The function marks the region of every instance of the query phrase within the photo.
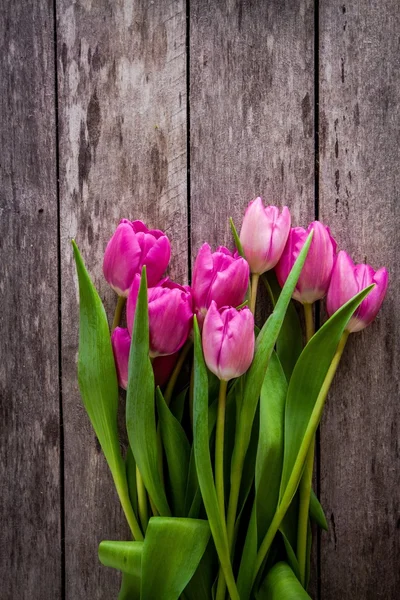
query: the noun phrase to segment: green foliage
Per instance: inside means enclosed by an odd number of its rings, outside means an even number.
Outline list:
[[[137,466],[151,498],[160,515],[171,515],[159,469],[159,445],[157,439],[154,392],[154,375],[149,356],[149,339],[146,271],[143,267],[137,303],[129,362],[129,372],[126,407],[126,424],[129,441]]]
[[[80,303],[79,326],[78,380],[81,394],[84,405],[110,468],[117,491],[128,522],[134,537],[138,540],[142,539],[142,535],[132,508],[129,496],[125,467],[120,451],[117,426],[118,394],[118,384],[107,319],[103,305],[86,269],[76,243],[72,241],[78,277]]]
[[[288,564],[283,562],[279,562],[269,571],[259,591],[256,595],[256,600],[303,600],[310,599],[310,597],[301,585]]]
[[[210,529],[207,521],[181,518],[154,517],[150,519],[143,548],[142,561],[141,600],[177,600],[194,574],[205,551],[210,537]]]

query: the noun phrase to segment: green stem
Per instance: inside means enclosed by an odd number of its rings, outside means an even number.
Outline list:
[[[227,516],[227,529],[228,541],[230,552],[232,552],[234,538],[235,524],[239,498],[242,475],[245,455],[240,448],[234,448],[232,457],[231,478],[231,485]]]
[[[303,304],[305,320],[306,332],[306,338],[307,344],[313,335],[314,335],[315,331],[313,315],[313,305],[311,304]]]
[[[215,479],[216,489],[220,512],[222,521],[225,521],[225,509],[224,486],[224,441],[225,419],[227,381],[220,380],[218,406],[216,428],[215,459]]]
[[[257,557],[253,577],[253,584],[268,554],[269,550],[274,538],[296,492],[307,455],[313,438],[321,418],[323,409],[327,395],[340,361],[345,346],[348,338],[349,333],[346,329],[339,342],[337,349],[319,393],[298,454],[291,475],[280,503],[269,528],[260,546]]]
[[[136,477],[138,500],[138,509],[139,515],[143,530],[146,531],[148,523],[149,518],[148,513],[147,496],[145,487],[139,470],[136,465]]]
[[[250,309],[254,316],[255,312],[257,295],[258,284],[260,275],[256,273],[252,273],[251,280],[251,290],[250,305]]]
[[[314,434],[306,457],[304,469],[299,486],[299,507],[298,520],[297,543],[297,556],[299,567],[300,581],[305,587],[307,552],[307,544],[309,516],[310,497],[311,493],[315,447],[315,434]],[[306,342],[307,344],[315,333],[312,304],[304,304],[304,310],[306,330]]]
[[[221,519],[225,524],[225,505],[224,482],[224,440],[225,420],[226,398],[227,388],[228,382],[220,380],[216,429],[215,458],[215,479],[216,489]],[[226,587],[225,581],[222,569],[220,569],[217,589],[216,600],[224,600]]]
[[[311,493],[315,446],[315,435],[314,433],[307,455],[304,469],[299,486],[299,504],[298,523],[297,546],[297,558],[299,566],[300,580],[301,584],[305,587],[306,575],[307,549],[308,526],[309,518],[310,497]]]
[[[126,479],[124,480],[122,476],[118,473],[117,477],[113,477],[118,496],[133,537],[135,541],[143,541],[143,535],[141,529],[139,525],[132,507],[127,486]]]
[[[125,305],[126,299],[125,297],[119,295],[115,311],[112,325],[111,332],[113,332],[115,328],[119,326],[121,319],[122,311]]]
[[[188,353],[193,344],[192,340],[188,339],[182,349],[176,364],[170,378],[164,394],[164,399],[167,405],[169,405],[176,382],[181,370]]]

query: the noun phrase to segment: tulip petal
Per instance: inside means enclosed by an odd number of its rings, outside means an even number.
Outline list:
[[[117,326],[113,332],[111,339],[118,377],[119,386],[126,390],[128,381],[128,371],[129,355],[131,343],[131,338],[128,330]]]
[[[140,263],[141,250],[137,238],[130,225],[122,221],[107,245],[104,256],[103,267],[103,271],[105,278],[112,288],[121,296],[127,296],[131,283]]]

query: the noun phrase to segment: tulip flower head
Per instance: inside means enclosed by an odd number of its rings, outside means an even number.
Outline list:
[[[278,207],[270,206],[264,207],[262,200],[259,196],[248,205],[243,221],[240,234],[240,239],[246,259],[249,263],[251,272],[255,274],[261,274],[275,267],[281,256],[287,240],[291,223],[291,218],[289,210],[285,205],[280,214]]]
[[[181,348],[187,339],[192,328],[193,309],[190,288],[181,286],[165,278],[159,285],[148,289],[149,338],[150,342],[150,356],[154,357],[173,354]],[[136,274],[129,293],[127,304],[127,324],[131,336],[133,331],[135,311],[140,284],[140,275]]]
[[[304,304],[311,304],[323,298],[327,293],[335,260],[337,245],[328,228],[317,220],[309,225],[307,229],[296,227],[290,230],[286,246],[275,269],[279,284],[283,286],[311,230],[314,232],[308,254],[293,294],[294,298]]]
[[[329,316],[335,313],[338,309],[355,295],[370,285],[375,283],[375,286],[357,309],[347,325],[348,332],[356,332],[362,330],[374,320],[382,304],[387,290],[388,282],[388,273],[385,268],[381,268],[376,271],[369,265],[363,264],[359,264],[355,265],[349,255],[343,251],[339,251],[333,270],[332,276],[327,296],[327,311]]]
[[[220,380],[227,381],[240,376],[246,372],[252,361],[254,354],[254,319],[250,310],[246,307],[240,310],[230,307],[219,308],[213,300],[205,317],[202,335],[203,350],[205,361],[208,367]]]
[[[141,271],[142,266],[146,264],[148,282],[149,286],[155,285],[160,279],[168,265],[170,257],[170,242],[163,232],[158,230],[149,230],[142,221],[130,221],[126,219],[122,219],[106,248],[103,265],[103,270],[105,278],[118,295],[127,297],[135,275]]]
[[[198,314],[200,326],[212,300],[216,303],[217,307],[228,306],[238,306],[243,303],[247,291],[249,280],[249,267],[246,261],[236,253],[232,254],[227,248],[221,246],[212,254],[209,244],[203,244],[198,253],[194,264],[192,290],[195,308]]]

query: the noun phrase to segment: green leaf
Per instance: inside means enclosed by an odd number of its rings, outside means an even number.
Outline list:
[[[100,562],[104,565],[138,577],[140,580],[141,572],[141,565],[144,542],[116,541],[102,541],[99,546],[98,554]]]
[[[143,548],[142,563],[141,600],[177,600],[194,574],[205,551],[210,537],[210,530],[207,521],[181,518],[161,517],[154,517],[150,519]]]
[[[123,573],[120,591],[118,596],[118,600],[140,600],[140,590],[141,580],[137,576],[131,575],[127,573]]]
[[[229,219],[231,231],[234,238],[235,245],[240,256],[244,258],[245,258],[244,250],[240,241],[240,238],[237,231],[233,221],[232,217]]]
[[[288,385],[282,367],[277,354],[273,351],[267,370],[261,390],[260,401],[260,429],[257,453],[255,476],[258,539],[263,539],[269,527],[278,505],[280,484],[282,471],[284,442],[283,433],[285,403]]]
[[[293,300],[291,300],[288,306],[284,320],[278,337],[276,343],[276,351],[284,371],[287,381],[289,381],[295,365],[303,349],[303,333],[298,313]],[[270,271],[267,276],[263,276],[263,280],[266,284],[273,304],[275,306],[279,298],[281,290],[274,271]]]
[[[72,242],[78,277],[80,302],[79,329],[78,380],[83,402],[112,474],[113,478],[120,500],[133,535],[138,540],[143,538],[130,502],[124,462],[120,452],[117,424],[118,396],[118,384],[107,318],[103,305],[86,269],[76,243]]]
[[[138,512],[138,500],[136,482],[136,467],[135,458],[132,453],[130,446],[129,445],[126,453],[125,468],[126,474],[126,478],[128,482],[129,497],[132,505],[133,511],[137,516]]]
[[[180,393],[172,398],[169,406],[170,410],[177,420],[181,423],[183,416],[185,404],[187,393],[188,395],[189,386],[186,386]]]
[[[269,571],[259,591],[256,595],[256,600],[301,600],[310,599],[310,597],[301,585],[288,564],[283,562],[279,562]]]
[[[282,325],[290,300],[299,277],[311,243],[313,232],[310,233],[285,283],[274,310],[262,328],[257,338],[254,359],[246,377],[243,403],[239,421],[239,425],[232,464],[233,469],[237,468],[238,456],[244,456],[249,444],[253,422],[266,372],[271,355]]]
[[[310,503],[310,518],[320,527],[326,531],[328,531],[328,524],[324,512],[323,508],[313,490],[311,490]]]
[[[194,429],[194,450],[199,484],[211,531],[228,588],[232,600],[239,600],[233,575],[225,523],[221,519],[214,482],[209,446],[208,401],[208,378],[202,350],[199,328],[195,316],[194,321],[194,405],[193,409]]]
[[[253,508],[249,522],[239,570],[237,583],[239,595],[241,600],[248,600],[250,597],[252,586],[252,580],[254,565],[256,559],[258,546],[257,545],[257,526],[255,504]]]
[[[216,552],[213,540],[211,538],[210,540],[197,569],[194,574],[188,585],[185,589],[184,594],[185,600],[212,600],[212,589],[217,573],[218,558]]]
[[[284,544],[287,556],[289,566],[290,566],[296,576],[300,580],[300,573],[299,566],[295,551],[293,550],[293,546],[288,538],[285,534],[283,529],[281,527],[280,531]]]
[[[157,388],[156,393],[157,406],[162,439],[164,447],[168,468],[168,472],[170,483],[172,508],[174,516],[185,516],[185,498],[188,476],[191,449],[185,433],[179,422],[173,415],[169,408],[166,404],[160,388]]]
[[[148,305],[147,296],[146,271],[144,266],[142,270],[140,289],[137,302],[129,361],[129,374],[126,407],[126,423],[129,442],[137,465],[145,486],[156,508],[160,515],[171,515],[158,466],[158,447],[155,414],[154,387],[154,377],[149,355]]]
[[[284,459],[280,492],[280,497],[282,498],[295,466],[302,445],[307,450],[313,437],[305,438],[316,403],[318,397],[344,331],[353,313],[372,288],[371,286],[358,294],[331,317],[310,340],[302,352],[293,372],[289,385],[287,396],[285,412],[284,447]],[[322,412],[321,406],[321,413],[312,434],[314,434]],[[298,480],[301,475],[301,470],[298,474]]]

